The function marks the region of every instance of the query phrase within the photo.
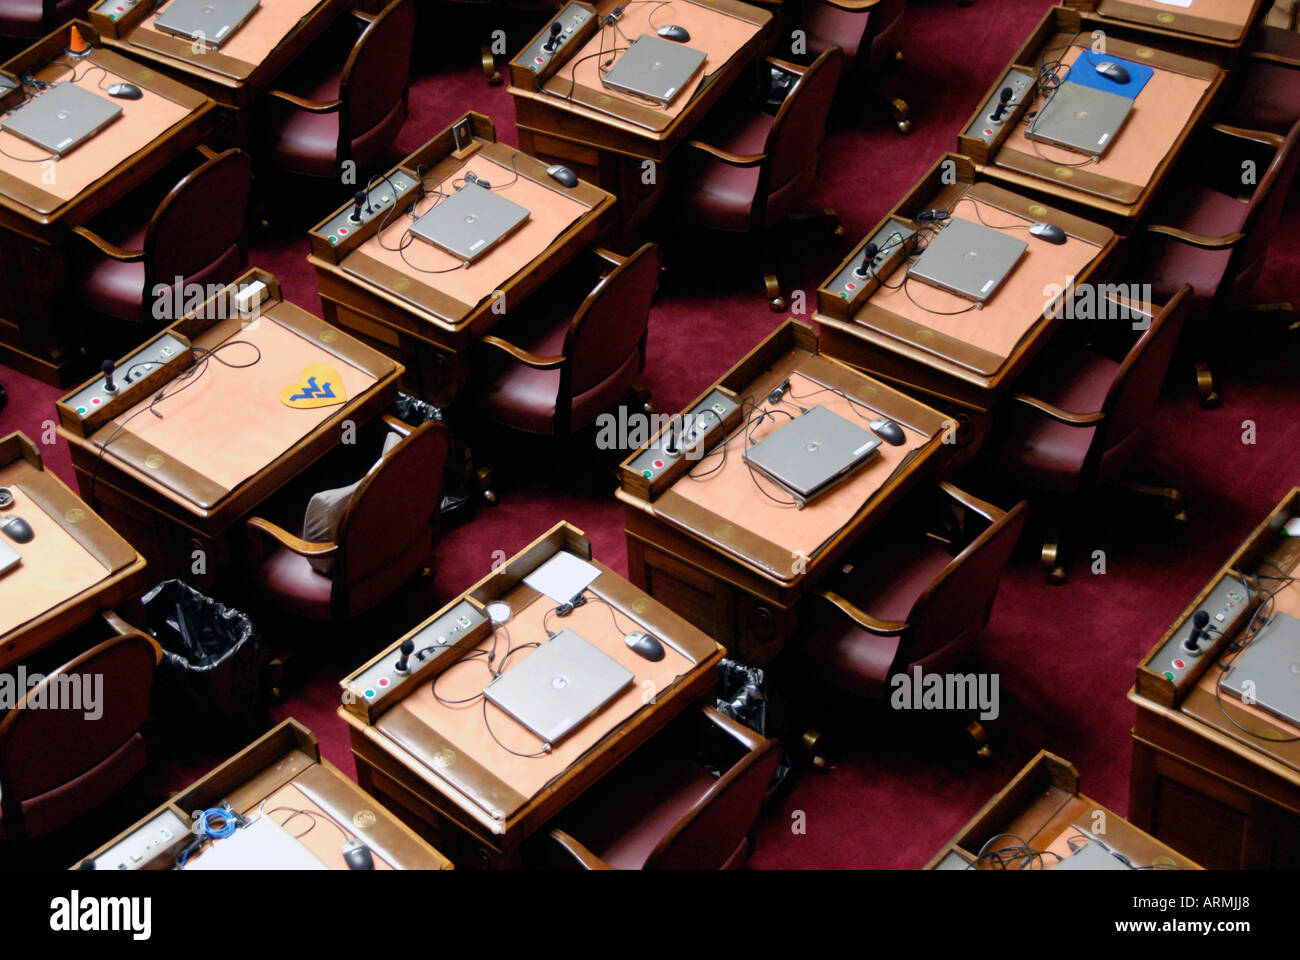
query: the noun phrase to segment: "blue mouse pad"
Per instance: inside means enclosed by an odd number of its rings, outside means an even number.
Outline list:
[[[1068,71],[1067,78],[1074,83],[1127,97],[1135,100],[1155,72],[1153,68],[1109,55],[1085,49]],[[1096,65],[1105,62],[1115,63],[1123,67],[1129,74],[1129,81],[1121,85],[1096,71]]]

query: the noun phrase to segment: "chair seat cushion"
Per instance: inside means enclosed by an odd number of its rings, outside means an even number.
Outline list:
[[[1025,406],[1013,404],[1006,411],[1006,429],[997,448],[999,463],[1019,481],[1046,490],[1068,492],[1077,490],[1085,461],[1097,430],[1096,426],[1080,427],[1068,426]],[[1067,411],[1084,413],[1100,411],[1121,364],[1083,346],[1070,345],[1057,347],[1042,360],[1041,368],[1046,372],[1038,381],[1028,384],[1025,391]]]
[[[678,180],[677,204],[680,213],[685,219],[713,229],[737,232],[749,231],[752,212],[759,184],[760,166],[736,167],[696,151],[691,151],[691,163]],[[748,106],[728,116],[727,120],[701,136],[701,140],[737,155],[755,155],[763,152],[774,118],[756,107]]]
[[[331,604],[333,580],[315,570],[307,559],[283,547],[277,547],[264,561],[258,575],[258,587],[283,608],[294,615],[320,621],[329,621],[332,615]]]
[[[48,833],[95,809],[121,790],[146,766],[148,754],[145,739],[137,731],[112,754],[78,777],[41,794],[22,801],[22,818],[27,835],[33,838]]]
[[[271,146],[278,166],[291,172],[309,176],[333,178],[337,176],[340,112],[336,110],[325,113],[314,113],[277,103],[277,114]],[[407,101],[399,100],[385,117],[371,129],[353,139],[351,146],[352,158],[363,169],[372,165],[387,152],[405,122],[407,111]]]
[[[1231,250],[1204,250],[1173,239],[1151,234],[1151,261],[1146,274],[1157,300],[1166,302],[1185,283],[1191,284],[1193,292],[1190,308],[1191,315],[1203,317],[1210,313],[1213,299],[1223,278],[1231,257]],[[1209,236],[1223,236],[1238,231],[1245,221],[1247,205],[1233,197],[1204,186],[1180,183],[1171,186],[1167,193],[1176,200],[1165,205],[1153,218],[1154,222]]]

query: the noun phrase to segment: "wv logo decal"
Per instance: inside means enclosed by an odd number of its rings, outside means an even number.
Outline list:
[[[340,404],[346,401],[346,394],[343,388],[340,374],[336,369],[324,364],[313,364],[303,369],[298,380],[284,387],[281,393],[281,401],[287,406],[297,409],[309,409]]]

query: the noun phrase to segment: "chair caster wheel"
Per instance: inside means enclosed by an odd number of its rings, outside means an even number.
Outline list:
[[[1186,510],[1180,510],[1173,514],[1172,517],[1173,522],[1177,524],[1185,524],[1188,522],[1189,518],[1188,514]]]
[[[992,756],[992,750],[988,740],[987,732],[979,720],[971,720],[963,730],[968,744],[978,758],[987,759]]]
[[[769,308],[774,312],[783,312],[786,308],[786,300],[782,297],[778,296],[769,300]]]
[[[484,502],[490,505],[496,505],[498,502],[498,497],[494,489],[489,488],[482,491],[481,495]]]
[[[498,71],[488,78],[488,84],[491,86],[498,86],[502,84],[503,80],[502,76]]]
[[[909,134],[912,130],[912,122],[909,120],[901,120],[896,125],[899,133],[904,135]]]
[[[1200,404],[1203,409],[1213,409],[1221,406],[1221,398],[1217,391],[1215,391],[1200,398]]]
[[[1064,585],[1068,580],[1068,574],[1064,567],[1060,566],[1056,566],[1047,572],[1046,578],[1050,584],[1057,585]]]
[[[828,737],[820,731],[811,729],[804,732],[800,739],[800,744],[811,766],[818,770],[830,770],[836,765],[828,748]]]

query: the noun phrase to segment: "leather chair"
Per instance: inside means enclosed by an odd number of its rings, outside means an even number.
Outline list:
[[[1291,30],[1262,25],[1256,29],[1249,49],[1242,56],[1230,79],[1233,91],[1224,115],[1234,126],[1283,134],[1300,118],[1300,33],[1296,32],[1294,17],[1300,6],[1294,9]]]
[[[1137,308],[1143,320],[1123,319],[1125,326],[1150,322],[1119,362],[1087,346],[1057,338],[1016,385],[1024,390],[1010,396],[1016,408],[1007,412],[994,444],[998,467],[1020,483],[1059,499],[1078,500],[1104,485],[1115,484],[1142,445],[1192,299],[1191,287],[1184,286],[1161,308]],[[1063,584],[1067,578],[1059,543],[1059,523],[1051,522],[1040,559],[1050,581]],[[1187,520],[1178,489],[1125,483],[1131,491],[1162,497],[1178,522]],[[1114,294],[1106,301],[1113,306],[1134,306]],[[1078,513],[1077,503],[1069,512]]]
[[[855,696],[876,700],[889,698],[891,677],[919,665],[925,673],[943,673],[958,667],[972,654],[978,635],[989,619],[1000,578],[1025,524],[1028,507],[1023,501],[1005,511],[944,482],[938,484],[945,506],[949,501],[965,511],[966,518],[979,517],[988,524],[982,531],[958,530],[948,545],[914,522],[921,512],[912,512],[873,532],[868,543],[849,553],[843,568],[850,572],[832,575],[819,590],[802,635],[801,657],[810,677]],[[985,754],[984,733],[977,721],[970,721],[967,731]]]
[[[155,670],[161,659],[161,649],[150,637],[122,624],[125,632],[99,644],[51,672],[0,720],[0,838],[19,843],[44,835],[101,806],[130,783],[148,765],[148,747],[142,730],[149,718]],[[95,684],[101,716],[89,720],[82,708],[28,709],[23,705],[38,698],[67,697],[72,683]]]
[[[847,72],[858,88],[866,90],[888,110],[900,133],[909,133],[912,128],[909,105],[902,98],[885,96],[877,90],[875,84],[882,72],[902,62],[903,57],[898,45],[901,24],[908,0],[840,0],[836,4],[823,0],[811,0],[805,9],[803,26],[807,34],[808,50],[814,54],[819,54],[833,45],[841,48],[850,65]]]
[[[0,37],[11,37],[29,39],[38,39],[50,33],[60,25],[72,19],[85,19],[88,9],[95,0],[0,0]]]
[[[611,268],[591,286],[587,263],[580,263],[534,295],[495,334],[482,337],[480,342],[502,356],[489,358],[476,378],[483,384],[478,397],[480,413],[490,421],[530,433],[565,439],[595,422],[596,418],[634,391],[637,377],[644,368],[649,311],[658,281],[661,254],[657,246],[648,242],[626,258],[602,249],[592,251],[598,263]],[[575,291],[580,299],[575,310],[572,305]]]
[[[438,533],[443,476],[449,449],[448,431],[440,422],[431,420],[415,428],[386,415],[381,422],[399,441],[381,456],[340,503],[336,536],[321,543],[303,538],[311,533],[300,524],[294,532],[258,515],[246,520],[256,564],[254,579],[259,593],[280,611],[315,621],[342,623],[376,606],[430,566]],[[270,551],[263,549],[267,540],[272,541]]]
[[[705,735],[726,759],[727,767],[717,775],[701,763],[694,748],[676,743],[670,730],[652,740],[592,789],[562,818],[568,829],[553,829],[548,836],[552,846],[548,853],[563,866],[581,869],[733,869],[742,866],[749,853],[749,835],[780,757],[777,741],[763,737],[706,705],[695,718],[705,725]]]
[[[752,101],[720,113],[725,119],[700,139],[687,142],[691,152],[683,169],[674,176],[677,215],[688,222],[714,230],[747,234],[753,248],[761,247],[762,236],[780,221],[796,217],[800,204],[815,182],[828,116],[844,60],[839,47],[830,47],[806,67],[771,58],[766,62],[799,77],[773,117]],[[772,269],[766,269],[764,278],[771,308],[777,312],[786,309],[779,281]],[[830,222],[838,236],[844,235],[834,210],[826,209],[814,215]]]
[[[412,54],[416,33],[415,0],[395,0],[374,17],[354,11],[304,54],[282,88],[268,91],[271,102],[269,152],[276,169],[311,177],[337,178],[344,163],[354,162],[358,173],[374,166],[387,155],[407,119]],[[350,41],[349,30],[362,29],[345,54],[339,49],[341,36]]]
[[[134,191],[90,225],[75,226],[74,232],[90,243],[78,290],[82,303],[96,311],[129,322],[150,322],[153,318],[154,291],[160,284],[171,288],[179,275],[187,284],[225,284],[241,274],[247,262],[244,232],[252,175],[251,158],[243,151],[234,147],[219,154],[201,147],[205,161],[187,174],[155,205]]]
[[[1261,271],[1270,241],[1281,221],[1284,203],[1300,162],[1300,121],[1294,122],[1285,136],[1215,124],[1210,134],[1217,140],[1198,149],[1191,159],[1202,166],[1196,178],[1180,176],[1164,190],[1165,203],[1154,212],[1147,227],[1143,273],[1150,280],[1156,299],[1169,299],[1184,284],[1192,286],[1188,316],[1197,329],[1197,385],[1203,406],[1216,406],[1220,400],[1208,359],[1218,323],[1230,314],[1248,312],[1295,311],[1291,303],[1252,304],[1248,296]],[[1248,198],[1238,197],[1250,189],[1242,184],[1243,162],[1249,159],[1261,173]]]

